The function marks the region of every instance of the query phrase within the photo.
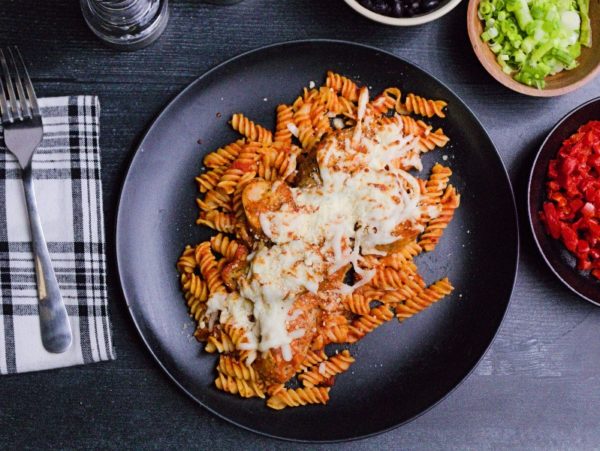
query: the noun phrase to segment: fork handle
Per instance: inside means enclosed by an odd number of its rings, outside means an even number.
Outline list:
[[[23,183],[30,224],[34,262],[36,272],[39,313],[42,343],[46,350],[53,353],[62,353],[68,349],[72,341],[72,332],[65,306],[59,288],[44,235],[40,218],[38,212],[33,181],[32,166],[31,161],[23,169]]]

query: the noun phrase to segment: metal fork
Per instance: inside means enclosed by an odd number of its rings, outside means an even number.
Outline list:
[[[21,55],[17,47],[0,50],[0,117],[4,132],[4,141],[7,148],[17,159],[22,169],[23,185],[30,223],[39,306],[39,315],[42,341],[46,350],[53,353],[61,353],[68,349],[72,341],[72,333],[66,310],[59,288],[44,235],[35,197],[32,169],[32,158],[43,137],[42,118],[33,86]]]

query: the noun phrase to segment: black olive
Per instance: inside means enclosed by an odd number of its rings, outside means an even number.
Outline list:
[[[440,3],[440,0],[358,0],[359,3],[366,8],[376,13],[393,17],[411,17],[417,14],[430,11],[438,7]]]
[[[393,0],[391,7],[391,15],[394,17],[402,17],[403,13],[403,8],[401,0]]]
[[[439,0],[425,0],[423,3],[422,7],[424,11],[430,11],[436,8],[439,4]]]
[[[401,3],[402,7],[405,13],[410,7],[411,0],[402,0]]]
[[[370,9],[376,13],[384,15],[388,15],[391,13],[391,9],[389,4],[383,0],[374,0],[373,5],[374,6]]]

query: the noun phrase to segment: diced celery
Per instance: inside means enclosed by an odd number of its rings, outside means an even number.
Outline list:
[[[517,50],[513,55],[514,60],[518,63],[522,63],[526,60],[526,56],[524,52],[521,50]]]
[[[579,42],[587,47],[591,47],[592,43],[591,28],[589,14],[589,0],[577,0],[577,4],[578,6],[581,19],[580,32],[580,37]]]
[[[538,29],[536,29],[533,35],[533,38],[536,43],[540,43],[546,40],[547,33],[542,29],[540,28]]]
[[[481,38],[486,42],[496,38],[499,34],[497,29],[493,27],[492,27],[482,33]]]
[[[589,19],[589,0],[481,0],[478,11],[484,27],[481,37],[489,46],[502,70],[513,75],[516,81],[542,89],[545,85],[545,77],[577,66],[577,59],[581,52],[581,45],[591,45],[591,33]]]
[[[561,49],[555,48],[553,48],[551,53],[555,58],[566,66],[567,66],[571,65],[574,59],[567,51]]]
[[[502,50],[502,46],[500,44],[496,43],[495,43],[491,45],[490,48],[494,53],[498,53]]]
[[[548,52],[553,49],[553,43],[548,41],[548,42],[543,43],[539,46],[532,52],[530,56],[532,61],[538,61]]]
[[[478,8],[479,13],[484,17],[487,17],[493,13],[493,9],[494,9],[493,5],[488,1],[484,1],[479,4],[479,10]]]
[[[521,48],[522,48],[524,52],[528,53],[532,52],[535,46],[535,42],[533,38],[528,36],[529,37],[524,38]]]
[[[578,43],[576,43],[568,48],[567,51],[573,58],[577,58],[580,56],[581,52],[581,45]]]
[[[575,11],[563,11],[560,16],[561,23],[566,30],[573,31],[579,30],[581,25],[580,15]]]
[[[521,29],[524,30],[528,23],[532,21],[532,17],[529,8],[528,4],[526,0],[508,0],[506,10],[513,12]]]

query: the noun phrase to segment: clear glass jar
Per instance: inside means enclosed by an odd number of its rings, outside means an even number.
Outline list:
[[[84,18],[91,30],[102,40],[109,45],[121,50],[136,50],[144,47],[155,41],[162,33],[166,27],[169,15],[168,8],[168,0],[80,0],[81,7]]]

